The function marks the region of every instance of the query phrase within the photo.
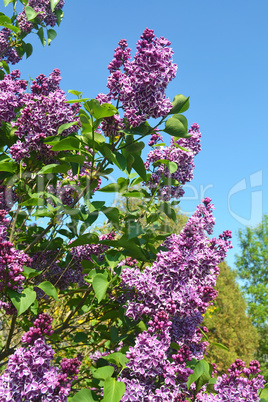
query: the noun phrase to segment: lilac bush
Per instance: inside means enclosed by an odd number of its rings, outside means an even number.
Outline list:
[[[215,287],[220,265],[231,246],[231,232],[227,230],[217,237],[213,237],[213,205],[210,198],[205,198],[179,234],[167,234],[164,224],[167,217],[177,223],[177,212],[171,199],[183,197],[183,185],[193,179],[194,157],[201,151],[199,126],[195,122],[188,130],[188,123],[183,113],[189,108],[189,98],[177,94],[172,103],[166,95],[167,84],[175,78],[177,69],[169,41],[163,37],[156,37],[152,29],[146,28],[139,39],[133,61],[126,39],[120,40],[113,59],[109,64],[108,93],[99,95],[94,99],[83,98],[81,92],[69,91],[78,98],[67,102],[65,93],[60,89],[60,70],[56,68],[47,78],[43,73],[31,82],[29,92],[17,69],[8,74],[8,65],[19,61],[23,52],[29,55],[31,48],[23,39],[35,29],[41,40],[47,26],[54,27],[61,17],[64,1],[29,0],[18,15],[14,10],[11,22],[15,30],[5,28],[0,31],[0,132],[1,136],[0,183],[0,307],[4,328],[0,351],[0,360],[3,367],[0,377],[0,402],[13,402],[64,402],[81,399],[117,402],[190,402],[259,401],[259,390],[265,386],[257,362],[252,360],[248,369],[240,359],[232,365],[228,375],[216,376],[215,366],[204,361],[210,337],[208,331],[202,324],[204,314],[217,296]],[[126,200],[124,208],[106,204],[109,199],[102,193],[111,193],[119,191]],[[101,213],[107,217],[107,225],[99,230],[93,224]],[[144,163],[143,152],[145,136],[152,148]],[[115,169],[125,175],[108,182]],[[47,29],[48,39],[55,36],[55,30]],[[165,135],[171,135],[169,147],[164,144]],[[147,119],[157,119],[153,128]],[[140,200],[133,206],[133,198]]]

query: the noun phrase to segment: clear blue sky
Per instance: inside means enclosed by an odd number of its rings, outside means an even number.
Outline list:
[[[66,1],[63,24],[57,29],[58,35],[49,48],[42,49],[34,35],[31,40],[34,45],[34,54],[27,60],[21,62],[18,66],[24,78],[29,75],[33,78],[41,73],[48,74],[56,67],[62,71],[62,88],[66,91],[70,89],[82,90],[86,97],[94,97],[100,92],[106,92],[106,85],[108,74],[107,65],[112,58],[114,49],[121,38],[126,39],[134,52],[136,43],[145,27],[154,29],[157,36],[164,36],[171,41],[174,52],[174,60],[178,65],[178,76],[170,85],[167,92],[170,98],[179,93],[190,96],[191,106],[186,115],[190,124],[196,122],[200,125],[202,136],[202,151],[196,158],[196,167],[193,180],[186,190],[188,198],[181,203],[182,211],[191,212],[200,201],[206,187],[205,196],[211,197],[216,208],[215,213],[216,221],[215,236],[227,229],[233,230],[234,249],[229,252],[227,262],[234,268],[234,254],[238,252],[237,239],[238,228],[257,224],[264,213],[268,213],[268,162],[267,158],[268,130],[266,123],[268,83],[267,28],[268,6],[267,0],[247,1],[243,0],[214,0],[162,1],[156,0],[121,2],[80,0]]]

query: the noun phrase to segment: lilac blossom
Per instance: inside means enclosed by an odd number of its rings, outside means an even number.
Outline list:
[[[154,189],[158,188],[158,194],[161,199],[168,201],[172,198],[179,198],[183,196],[184,192],[182,185],[192,180],[193,176],[193,170],[195,166],[193,161],[195,156],[201,150],[200,141],[201,133],[200,133],[198,124],[194,123],[189,130],[190,138],[181,138],[175,142],[173,136],[169,147],[157,147],[149,152],[145,163],[145,167],[148,171],[152,169],[152,173],[150,179],[146,184],[150,189]],[[161,159],[177,163],[177,169],[174,173],[170,173],[169,168],[164,164],[155,164]],[[162,184],[163,177],[166,181],[170,180],[170,184]],[[172,183],[173,180],[177,181],[177,186]],[[185,150],[180,148],[179,147],[185,148]]]
[[[51,9],[51,4],[50,0],[29,0],[27,5],[33,8],[35,12],[39,13],[36,18],[39,23],[44,22],[48,26],[54,27],[57,22],[57,16],[55,11],[63,8],[65,2],[64,0],[60,0],[56,6],[53,13]],[[27,20],[27,17],[25,11],[25,7],[22,12],[18,14],[17,20],[19,27],[21,31],[29,33],[33,28],[33,23]]]
[[[23,106],[23,97],[25,93],[27,86],[27,82],[24,80],[20,80],[20,74],[19,70],[15,70],[10,73],[11,74],[5,75],[4,80],[0,80],[0,124],[2,124],[2,121],[7,122],[11,122],[15,117],[15,110]]]
[[[92,262],[93,262],[91,256],[96,256],[101,262],[104,258],[104,255],[105,251],[109,249],[109,246],[99,243],[97,244],[88,244],[75,247],[71,248],[71,253],[73,257],[74,261],[76,261],[80,263],[84,260],[88,260]],[[115,232],[109,232],[111,233],[101,235],[99,236],[99,240],[100,242],[104,240],[113,240],[115,236]]]
[[[74,122],[78,123],[77,110],[78,106],[74,105],[70,106],[65,103],[66,99],[64,92],[59,88],[60,74],[60,70],[56,69],[47,78],[42,75],[36,78],[31,88],[32,92],[23,94],[22,101],[25,106],[21,111],[20,117],[13,124],[16,128],[15,134],[20,138],[15,144],[11,146],[10,151],[12,158],[16,161],[29,158],[32,154],[46,163],[52,160],[56,153],[50,150],[51,146],[43,143],[43,139],[49,136],[57,135],[58,129],[62,124]],[[65,136],[74,131],[78,131],[78,125],[75,125],[61,132],[61,136]]]
[[[155,145],[158,141],[162,141],[163,143],[163,138],[157,130],[156,128],[155,131],[155,132],[151,137],[149,141],[148,145],[151,146]]]
[[[7,290],[14,290],[18,292],[22,291],[25,278],[22,274],[24,265],[29,265],[31,261],[30,257],[26,254],[21,251],[15,249],[13,244],[7,240],[7,226],[9,222],[5,217],[7,211],[2,210],[0,216],[0,308],[3,308],[7,314],[14,314],[15,310],[9,299],[7,295]]]
[[[137,51],[132,62],[130,59],[130,52],[126,40],[120,40],[119,45],[115,50],[114,58],[108,67],[110,74],[107,85],[109,92],[106,96],[102,94],[98,95],[97,99],[107,102],[114,100],[121,103],[124,113],[124,117],[129,124],[134,127],[138,126],[151,117],[157,118],[167,115],[172,107],[170,100],[166,96],[165,91],[168,84],[176,76],[177,67],[172,61],[173,50],[170,47],[170,42],[166,39],[162,37],[159,38],[155,37],[153,30],[146,28],[137,44]]]
[[[12,47],[11,46],[11,30],[7,28],[4,28],[0,30],[0,61],[6,61],[7,63],[14,64],[18,63],[21,59],[18,55],[16,50]]]
[[[49,315],[45,313],[42,313],[38,315],[33,324],[35,326],[31,327],[30,327],[29,331],[24,334],[21,340],[24,343],[30,344],[34,344],[34,341],[43,336],[51,336],[53,332],[52,329],[51,322],[52,324],[52,319]]]
[[[77,358],[73,359],[63,359],[61,363],[61,368],[52,365],[52,360],[54,355],[54,351],[50,346],[46,344],[43,337],[39,337],[30,345],[16,349],[15,353],[9,357],[8,366],[0,378],[0,398],[1,402],[19,402],[23,401],[42,402],[67,402],[67,397],[70,395],[71,383],[77,376],[79,366],[81,363]]]
[[[137,389],[136,393],[142,395],[145,401],[157,401],[166,394],[173,402],[188,392],[184,385],[192,371],[186,365],[186,361],[194,358],[198,360],[202,359],[207,346],[207,342],[202,342],[203,333],[200,329],[204,313],[217,294],[214,289],[219,271],[218,264],[225,258],[227,250],[232,247],[229,239],[231,235],[230,231],[223,232],[218,238],[209,239],[207,235],[212,233],[214,222],[212,214],[213,206],[209,198],[205,198],[179,235],[170,235],[163,244],[167,251],[160,251],[154,263],[141,271],[137,267],[123,268],[121,275],[122,285],[135,290],[126,304],[126,315],[135,320],[149,318],[148,329],[139,335],[134,345],[127,354],[129,361],[122,373],[121,378],[127,385],[127,390],[122,400],[126,402],[133,400],[131,394],[133,387]],[[171,342],[175,343],[180,347],[179,351],[172,350]],[[159,379],[157,384],[155,378]]]
[[[259,374],[260,370],[260,365],[258,361],[251,361],[247,369],[243,360],[237,359],[228,370],[229,376],[225,374],[217,378],[217,381],[214,388],[217,393],[215,394],[210,393],[208,394],[201,392],[197,395],[196,402],[226,402],[224,401],[233,402],[259,402],[260,398],[258,395],[258,390],[263,388],[265,384],[264,378]]]

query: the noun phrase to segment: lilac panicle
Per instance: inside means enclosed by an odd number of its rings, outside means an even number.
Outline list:
[[[22,274],[24,265],[28,265],[32,262],[29,256],[21,251],[15,249],[13,244],[7,240],[7,227],[9,220],[5,218],[7,211],[1,209],[0,214],[0,308],[3,308],[7,314],[14,314],[16,310],[11,303],[7,295],[7,290],[14,290],[18,292],[22,291],[25,278]]]
[[[71,359],[63,359],[61,363],[61,368],[52,365],[52,360],[54,355],[54,351],[50,346],[46,344],[43,337],[39,337],[33,341],[34,342],[26,347],[17,348],[13,355],[9,356],[7,367],[3,374],[0,377],[0,402],[20,402],[24,401],[31,402],[67,402],[67,398],[70,393],[72,381],[77,378],[78,370],[81,363],[77,358]]]
[[[39,338],[43,336],[49,336],[53,334],[51,323],[52,323],[52,319],[49,315],[45,313],[42,313],[37,316],[39,317],[35,319],[33,327],[30,327],[29,331],[24,334],[21,340],[24,343],[30,344],[34,344],[34,341]]]
[[[237,359],[228,370],[229,376],[225,374],[217,378],[214,388],[217,393],[215,394],[210,393],[208,394],[202,392],[198,393],[196,401],[199,402],[226,402],[224,401],[233,402],[259,402],[260,398],[258,394],[258,390],[262,389],[265,384],[264,378],[259,374],[260,370],[260,366],[259,362],[255,360],[250,362],[248,369],[245,365],[244,361]]]
[[[119,45],[115,50],[114,58],[108,67],[110,74],[107,85],[109,92],[107,95],[99,94],[97,99],[105,103],[115,100],[121,103],[124,113],[124,118],[131,126],[136,127],[143,123],[151,117],[157,118],[167,115],[172,107],[170,100],[166,96],[165,91],[168,84],[176,76],[177,67],[172,61],[173,50],[170,47],[170,42],[166,39],[162,37],[159,38],[155,37],[153,30],[146,28],[137,44],[137,50],[133,61],[130,61],[130,52],[126,40],[120,40]],[[123,121],[117,118],[119,126],[122,130]],[[107,135],[111,135],[109,130],[104,125],[104,131]]]
[[[27,86],[27,82],[24,80],[20,80],[20,74],[19,70],[15,70],[10,73],[11,74],[5,75],[4,80],[0,80],[0,125],[3,121],[7,123],[10,122],[14,119],[15,115],[15,110],[23,106],[23,97],[25,93]]]
[[[138,335],[134,347],[130,348],[127,354],[129,361],[121,375],[121,380],[126,383],[127,389],[121,401],[128,402],[133,401],[131,394],[142,395],[144,401],[167,400],[176,401],[188,392],[184,385],[192,371],[186,365],[186,361],[193,359],[202,360],[207,344],[202,341],[203,334],[200,329],[204,313],[217,294],[214,289],[219,271],[218,264],[225,258],[227,250],[231,247],[230,239],[231,234],[228,230],[217,238],[208,239],[207,235],[212,234],[214,219],[212,214],[213,206],[209,198],[205,198],[179,235],[170,235],[162,245],[167,249],[158,253],[155,262],[141,271],[136,267],[123,269],[121,275],[122,284],[128,289],[135,288],[131,298],[126,303],[126,315],[135,320],[149,318],[147,330]],[[171,342],[175,343],[180,347],[179,351],[172,350]],[[159,388],[155,381],[156,376],[163,385]]]
[[[184,192],[182,185],[192,180],[193,176],[193,170],[195,166],[193,161],[195,155],[197,155],[201,149],[200,141],[201,135],[198,124],[194,123],[189,130],[190,138],[181,138],[174,143],[174,138],[172,137],[170,146],[166,147],[157,147],[149,152],[145,163],[145,167],[148,171],[153,170],[150,179],[146,184],[149,188],[154,189],[159,186],[158,194],[161,199],[168,201],[172,198],[179,198],[183,196]],[[177,170],[173,173],[170,172],[167,166],[163,164],[159,164],[152,169],[152,164],[162,159],[177,163]],[[170,184],[160,184],[163,179],[170,180]],[[176,180],[179,184],[175,186],[172,184],[172,180]],[[186,149],[184,150],[175,146],[177,145]],[[155,136],[154,134],[152,142],[156,140]]]
[[[52,13],[50,0],[29,0],[27,5],[33,8],[35,12],[39,13],[36,18],[38,22],[44,22],[48,26],[54,27],[57,22],[57,16],[55,11],[63,8],[65,2],[64,0],[60,0],[56,6],[54,11]],[[29,33],[33,28],[33,23],[27,20],[27,17],[25,11],[25,7],[22,12],[18,14],[17,20],[19,27],[21,31]]]
[[[58,129],[62,124],[74,122],[78,123],[77,110],[78,106],[73,105],[71,106],[65,103],[66,99],[64,92],[59,88],[60,76],[60,70],[54,69],[47,79],[43,74],[36,78],[31,87],[31,93],[25,93],[21,100],[25,106],[21,111],[20,116],[13,124],[16,128],[15,133],[19,139],[15,144],[11,146],[10,151],[12,158],[16,161],[20,161],[29,158],[33,154],[45,163],[49,163],[56,154],[50,150],[51,146],[43,143],[43,139],[49,136],[57,135]],[[78,131],[78,125],[75,125],[61,132],[61,136],[65,136],[74,131]]]
[[[0,30],[0,61],[4,61],[11,64],[15,64],[19,62],[21,59],[18,55],[16,50],[12,47],[11,46],[11,30],[7,28],[4,28]]]

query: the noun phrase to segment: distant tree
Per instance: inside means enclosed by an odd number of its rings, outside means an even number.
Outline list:
[[[258,340],[259,338],[257,329],[253,326],[250,318],[246,312],[247,306],[238,285],[235,280],[235,274],[225,262],[221,262],[220,267],[221,271],[217,281],[216,289],[219,293],[212,307],[206,311],[203,323],[209,329],[208,338],[211,343],[208,349],[207,355],[208,361],[212,362],[217,364],[220,373],[226,372],[231,363],[236,359],[240,358],[247,363],[253,359],[258,346]],[[221,344],[227,347],[228,351],[223,349],[218,346],[212,344],[212,342]]]
[[[248,302],[248,312],[252,319],[254,324],[260,335],[260,341],[257,355],[262,367],[262,372],[268,379],[268,215],[265,215],[261,223],[255,227],[239,231],[239,240],[241,251],[240,255],[236,255],[236,263],[239,277],[243,280],[243,284],[242,288],[245,296]]]

